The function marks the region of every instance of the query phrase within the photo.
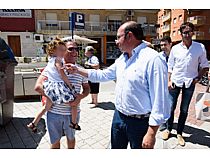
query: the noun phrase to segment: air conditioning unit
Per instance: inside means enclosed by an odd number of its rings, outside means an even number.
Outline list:
[[[127,12],[127,16],[134,16],[134,11],[132,10],[128,10]]]
[[[53,40],[53,38],[54,40],[56,36],[49,35],[45,35],[44,37],[44,41],[47,42],[49,42]]]
[[[48,35],[45,35],[44,38],[45,43],[46,42],[49,42],[54,38]]]
[[[39,43],[44,42],[43,35],[41,34],[34,34],[34,42],[41,42]]]

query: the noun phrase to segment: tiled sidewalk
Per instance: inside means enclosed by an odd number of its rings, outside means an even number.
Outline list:
[[[90,108],[91,104],[87,104],[90,100],[90,96],[81,101],[81,116],[80,123],[82,130],[76,132],[76,149],[105,149],[110,147],[110,136],[111,122],[114,111],[114,90],[115,84],[112,80],[112,82],[102,83],[100,87],[99,99],[100,103],[98,108]],[[50,145],[48,132],[46,130],[45,117],[44,115],[38,127],[40,129],[38,134],[31,133],[26,127],[26,126],[33,118],[37,112],[40,108],[41,104],[39,101],[35,102],[32,102],[28,100],[23,101],[14,103],[14,117],[11,122],[4,127],[0,127],[0,148],[16,148],[45,149],[49,149]],[[177,141],[175,136],[175,130],[173,130],[174,135],[172,135],[173,137],[166,141],[161,140],[161,134],[158,130],[156,143],[155,148],[158,149],[166,149],[164,148],[173,149],[201,149],[210,147],[210,122],[199,121],[195,119],[194,109],[195,95],[200,91],[205,91],[205,86],[197,85],[193,100],[190,106],[189,114],[185,128],[184,132],[184,136],[186,141],[186,147],[181,147],[177,145]],[[61,148],[67,148],[65,136],[61,140]],[[177,107],[176,113],[177,115],[179,111]]]

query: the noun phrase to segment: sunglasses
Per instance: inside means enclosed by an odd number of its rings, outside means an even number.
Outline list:
[[[77,51],[78,53],[79,49],[78,47],[70,47],[69,46],[68,51]]]

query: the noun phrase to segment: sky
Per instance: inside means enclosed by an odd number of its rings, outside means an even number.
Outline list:
[[[209,5],[206,5],[208,1],[206,0],[199,0],[199,4],[198,2],[197,4],[195,0],[5,0],[3,4],[1,2],[0,9],[209,9],[210,7]]]

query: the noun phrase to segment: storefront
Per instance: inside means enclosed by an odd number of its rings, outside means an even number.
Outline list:
[[[107,36],[106,39],[107,39],[106,44],[106,64],[109,64],[107,65],[114,63],[115,60],[119,57],[121,53],[115,42],[116,38],[115,36]]]

